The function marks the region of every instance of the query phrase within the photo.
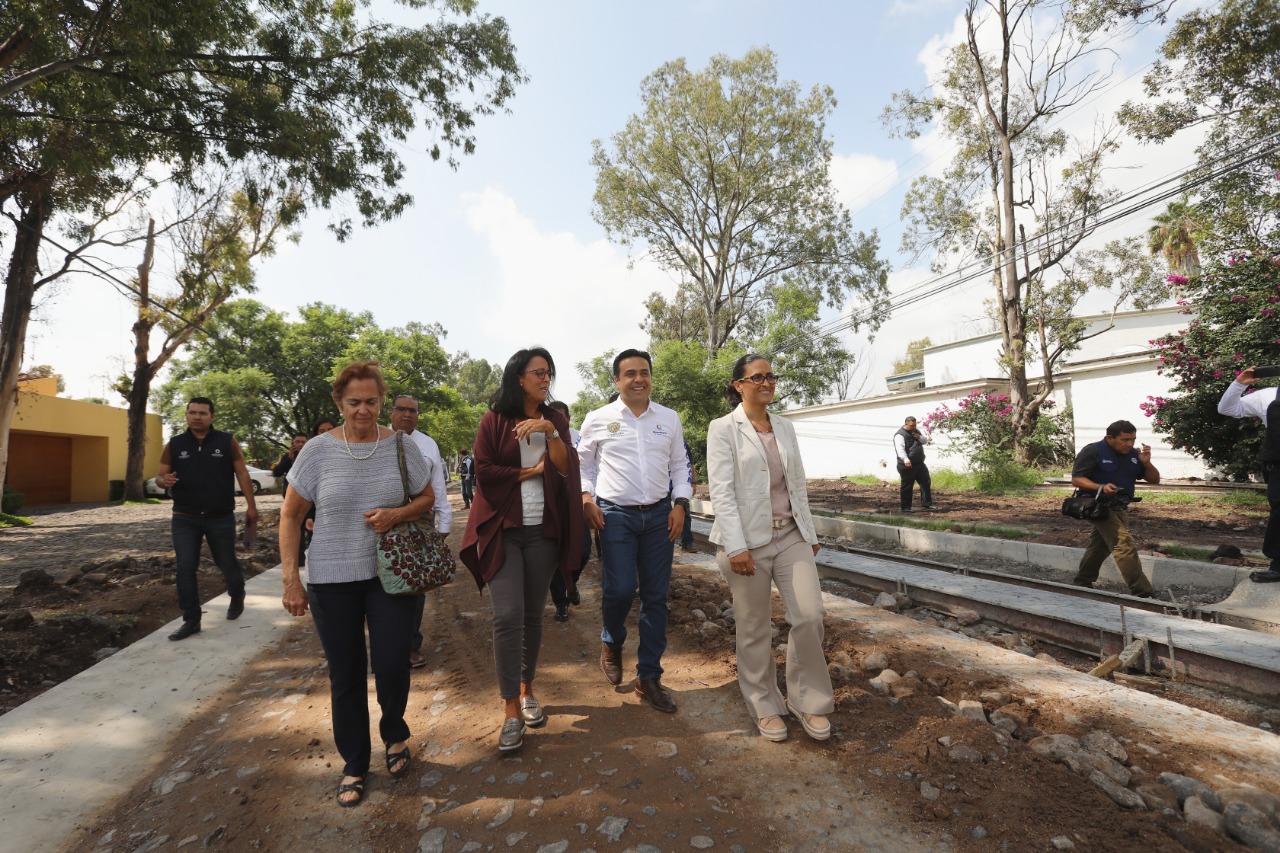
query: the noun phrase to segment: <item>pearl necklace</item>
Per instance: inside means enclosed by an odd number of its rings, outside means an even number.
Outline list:
[[[380,444],[380,431],[373,450],[368,454],[364,456],[357,456],[352,451],[347,436],[345,424],[343,424],[342,429],[344,445],[349,456],[356,460],[366,460],[372,457],[377,451]]]

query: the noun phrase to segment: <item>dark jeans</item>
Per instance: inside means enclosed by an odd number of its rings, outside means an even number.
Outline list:
[[[1280,572],[1280,463],[1264,463],[1263,477],[1267,485],[1267,495],[1270,511],[1262,548],[1264,555],[1271,559],[1270,570]]]
[[[562,574],[557,570],[552,576],[550,583],[550,591],[553,602],[558,606],[568,606],[569,602],[568,591]],[[591,535],[593,531],[588,527],[584,519],[583,532],[583,547],[579,566],[572,576],[576,586],[589,560],[592,539]]]
[[[921,505],[927,507],[932,505],[930,473],[924,461],[914,462],[909,469],[899,460],[897,464],[897,470],[901,479],[900,492],[900,508],[905,511],[912,508],[913,485],[919,482],[921,494]]]
[[[606,522],[600,536],[602,552],[601,592],[603,629],[601,637],[604,643],[620,651],[627,637],[626,620],[638,590],[641,603],[639,615],[639,642],[637,673],[641,679],[658,679],[662,673],[661,660],[667,641],[668,606],[667,601],[673,555],[673,543],[668,539],[667,520],[672,505],[665,499],[646,510],[622,507],[603,500],[599,502]]]
[[[317,632],[326,657],[331,687],[331,707],[335,744],[344,761],[344,775],[363,776],[368,772],[371,754],[367,676],[371,659],[377,699],[382,715],[379,724],[380,739],[387,745],[409,740],[410,731],[404,717],[410,688],[409,639],[415,606],[414,596],[390,596],[376,578],[357,582],[308,585],[308,596]],[[369,638],[368,654],[365,642],[366,624]]]
[[[474,479],[464,478],[461,481],[461,489],[465,507],[469,507],[474,498]]]
[[[684,513],[684,519],[681,537],[680,541],[683,548],[687,549],[692,548],[694,541],[692,530],[692,517],[691,510],[686,509]]]
[[[242,569],[235,555],[236,517],[233,512],[218,516],[208,517],[174,514],[170,525],[175,553],[177,594],[184,621],[197,623],[201,622],[201,602],[198,590],[198,572],[202,538],[207,542],[214,561],[222,573],[228,593],[232,598],[243,598],[245,591]]]

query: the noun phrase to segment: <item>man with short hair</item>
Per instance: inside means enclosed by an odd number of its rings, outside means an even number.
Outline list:
[[[620,398],[588,414],[581,425],[579,446],[584,514],[591,529],[599,530],[602,553],[602,631],[601,668],[611,685],[622,683],[622,651],[627,634],[626,621],[638,588],[640,600],[637,675],[632,686],[638,696],[659,711],[674,713],[677,706],[661,682],[668,616],[667,600],[675,540],[679,538],[692,494],[690,463],[684,449],[682,424],[676,412],[651,401],[652,361],[647,352],[628,348],[613,358],[613,380]]]
[[[170,439],[162,454],[156,483],[169,490],[174,498],[171,529],[175,553],[178,602],[183,614],[183,624],[169,636],[169,640],[182,640],[200,632],[202,610],[197,577],[202,539],[207,542],[212,558],[222,573],[231,602],[226,615],[227,620],[237,619],[244,611],[245,586],[242,569],[235,554],[236,521],[235,514],[235,485],[238,481],[246,503],[246,528],[256,527],[258,515],[250,477],[238,442],[228,433],[213,429],[214,403],[207,397],[195,397],[187,404],[185,416],[188,430]]]
[[[1140,451],[1135,449],[1136,427],[1128,420],[1118,420],[1108,426],[1103,440],[1085,446],[1076,457],[1071,482],[1081,495],[1101,494],[1108,502],[1108,515],[1101,521],[1090,520],[1093,530],[1072,584],[1089,588],[1097,581],[1102,563],[1111,554],[1132,595],[1146,598],[1152,596],[1152,585],[1144,574],[1134,541],[1129,531],[1127,505],[1134,500],[1135,480],[1142,479],[1151,484],[1160,483],[1160,474],[1152,464],[1150,445],[1143,444]]]
[[[461,448],[460,453],[461,457],[458,463],[457,470],[459,474],[464,508],[469,509],[474,497],[475,471],[474,461],[467,448]]]
[[[1219,413],[1231,417],[1243,418],[1252,417],[1260,420],[1264,430],[1264,444],[1257,457],[1262,469],[1270,511],[1263,542],[1263,554],[1271,560],[1268,570],[1251,572],[1250,581],[1257,583],[1280,582],[1280,390],[1275,387],[1256,389],[1246,395],[1248,388],[1258,381],[1255,365],[1240,373],[1224,393],[1218,406]]]
[[[924,446],[928,441],[917,428],[917,422],[915,416],[907,416],[902,427],[895,432],[893,441],[897,460],[897,468],[900,478],[900,510],[905,513],[912,512],[913,488],[915,483],[919,483],[921,495],[921,509],[934,509],[931,492],[931,480],[929,471],[925,462]]]
[[[287,495],[288,486],[287,475],[296,460],[297,455],[308,440],[307,435],[299,433],[293,436],[289,450],[281,457],[271,471],[272,475],[278,480],[283,480],[282,495]]]
[[[411,395],[399,395],[393,401],[391,427],[404,433],[411,445],[419,451],[427,463],[430,473],[430,481],[435,497],[433,508],[436,530],[442,535],[447,536],[451,530],[452,518],[452,509],[446,493],[447,483],[446,468],[437,444],[434,439],[416,429],[420,414],[418,400]],[[420,668],[428,662],[420,650],[423,642],[421,623],[425,607],[425,596],[417,596],[413,638],[411,643],[410,668]],[[410,446],[404,449],[409,452]]]

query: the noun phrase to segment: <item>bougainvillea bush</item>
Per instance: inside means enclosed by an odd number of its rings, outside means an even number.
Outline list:
[[[1166,435],[1171,445],[1202,458],[1206,463],[1240,481],[1259,468],[1255,459],[1263,438],[1259,422],[1218,415],[1217,404],[1234,376],[1251,365],[1280,364],[1280,252],[1274,250],[1235,254],[1191,279],[1171,275],[1168,280],[1188,295],[1184,312],[1193,318],[1184,330],[1163,336],[1151,342],[1158,350],[1158,372],[1175,380],[1168,396],[1151,396],[1142,407],[1156,432]],[[1276,379],[1261,380],[1255,387],[1274,386]]]
[[[975,390],[952,406],[944,404],[924,418],[922,425],[927,432],[948,435],[951,453],[966,457],[978,476],[979,488],[990,491],[1032,484],[1040,479],[1038,473],[1014,462],[1012,408],[1008,394],[991,391]],[[1054,401],[1048,399],[1042,407],[1033,434],[1024,441],[1032,465],[1041,467],[1069,464],[1074,456],[1072,427],[1070,410],[1054,415]]]

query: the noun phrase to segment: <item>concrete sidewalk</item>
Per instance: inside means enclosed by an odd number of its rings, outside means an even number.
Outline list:
[[[247,581],[245,612],[236,622],[224,620],[229,599],[225,594],[204,604],[203,632],[179,643],[166,638],[179,623],[178,619],[0,718],[0,834],[10,845],[18,838],[24,851],[59,850],[77,826],[130,789],[140,777],[149,776],[167,758],[162,748],[177,731],[240,677],[246,665],[266,648],[277,645],[289,629],[302,621],[286,614],[280,605],[281,571],[278,566]]]

